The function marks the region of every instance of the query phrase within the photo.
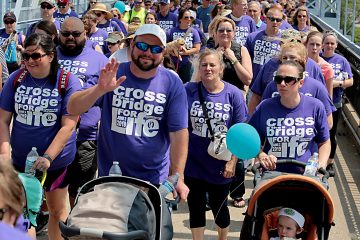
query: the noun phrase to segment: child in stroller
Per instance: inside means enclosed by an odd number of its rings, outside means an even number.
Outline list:
[[[300,234],[303,230],[305,219],[299,212],[294,209],[290,208],[281,208],[279,212],[278,213],[278,222],[277,227],[278,237],[274,237],[269,239],[271,240],[292,239],[296,239],[296,236]]]

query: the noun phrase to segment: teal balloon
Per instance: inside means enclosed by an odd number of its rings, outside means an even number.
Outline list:
[[[240,159],[244,160],[253,158],[257,156],[260,150],[260,138],[258,133],[256,129],[250,125],[245,123],[239,123],[234,125],[228,130],[226,138],[227,147],[230,152],[234,155]]]

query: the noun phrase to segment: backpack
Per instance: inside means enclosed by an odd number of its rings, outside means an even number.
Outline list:
[[[60,76],[60,81],[58,81],[58,90],[62,98],[65,96],[66,90],[67,88],[70,75],[70,72],[67,72],[63,69],[61,69]],[[27,75],[29,73],[27,69],[26,68],[22,68],[14,79],[13,81],[14,93],[22,81]]]

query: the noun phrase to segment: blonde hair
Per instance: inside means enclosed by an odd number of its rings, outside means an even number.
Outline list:
[[[300,60],[297,61],[304,69],[307,61],[307,50],[305,46],[301,43],[295,42],[288,42],[282,45],[278,56],[281,61],[282,59],[282,57],[285,52],[289,50],[295,50],[298,55],[300,59]]]
[[[213,49],[205,49],[205,51],[197,55],[193,60],[194,67],[194,71],[192,77],[192,82],[200,82],[201,80],[199,72],[201,61],[206,57],[211,55],[215,56],[219,61],[220,67],[222,69],[226,68],[224,63],[222,54],[217,51]],[[223,76],[223,71],[220,71],[220,75],[219,76],[221,80]]]

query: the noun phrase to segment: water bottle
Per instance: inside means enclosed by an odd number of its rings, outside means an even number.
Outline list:
[[[179,178],[179,174],[177,172],[176,174],[169,176],[167,180],[166,180],[160,185],[159,189],[160,195],[164,198],[171,192],[174,190],[177,184]]]
[[[318,162],[318,153],[315,152],[308,161],[305,168],[304,175],[315,176],[317,172]]]
[[[35,176],[36,169],[32,169],[34,163],[35,163],[39,156],[37,152],[37,148],[36,147],[32,147],[31,151],[28,154],[26,159],[25,168],[25,173],[31,176]]]
[[[118,176],[120,175],[121,177],[122,173],[122,172],[120,168],[119,163],[118,161],[114,161],[112,167],[111,167],[109,172],[109,176]]]

